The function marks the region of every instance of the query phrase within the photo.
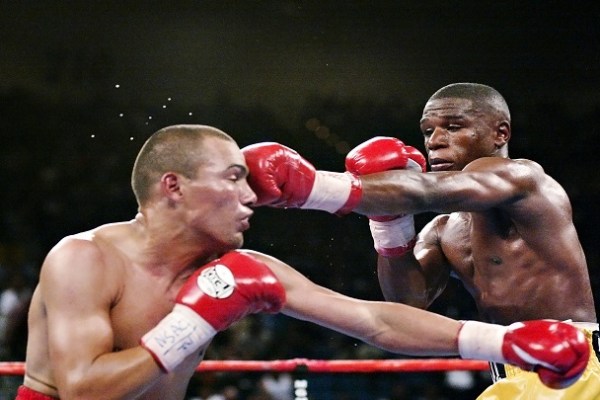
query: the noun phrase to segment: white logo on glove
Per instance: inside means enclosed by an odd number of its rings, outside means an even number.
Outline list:
[[[235,282],[234,277],[231,271],[223,264],[218,264],[213,267],[207,268],[200,273],[197,278],[197,284],[201,291],[214,298],[221,299],[229,297],[234,292]]]

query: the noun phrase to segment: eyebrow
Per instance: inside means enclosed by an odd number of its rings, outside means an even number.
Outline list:
[[[238,169],[243,175],[247,176],[249,172],[247,167],[243,165],[239,164],[232,164],[228,166],[227,170],[234,169]]]
[[[431,117],[425,117],[420,120],[420,125],[421,125],[431,119],[440,118],[440,119],[451,120],[464,120],[468,119],[468,112],[472,110],[468,110],[467,112],[459,114],[446,115],[442,115]]]

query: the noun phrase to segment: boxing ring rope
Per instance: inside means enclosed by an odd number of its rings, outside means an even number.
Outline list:
[[[292,359],[263,361],[257,360],[204,360],[197,368],[196,372],[264,372],[268,371],[277,372],[336,373],[383,373],[406,372],[431,372],[460,370],[481,371],[490,369],[486,361],[454,359],[378,359],[322,360],[296,358]],[[25,362],[0,362],[0,375],[23,375],[25,371]]]

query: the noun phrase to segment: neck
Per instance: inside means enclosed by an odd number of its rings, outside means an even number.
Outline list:
[[[145,211],[141,211],[136,216],[134,222],[141,234],[143,264],[160,273],[168,273],[178,276],[194,269],[217,257],[216,252],[209,249],[197,240],[191,239],[183,224],[172,224],[176,219],[167,220],[153,217],[160,215]]]

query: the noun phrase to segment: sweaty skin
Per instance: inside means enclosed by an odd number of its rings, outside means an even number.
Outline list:
[[[134,220],[109,224],[64,238],[48,254],[42,266],[39,283],[35,290],[29,313],[29,330],[24,385],[46,395],[70,399],[108,399],[183,400],[190,379],[204,354],[206,346],[191,354],[170,373],[164,373],[147,350],[139,344],[140,338],[154,327],[172,310],[177,293],[187,279],[196,269],[224,253],[241,247],[256,198],[247,181],[247,168],[242,153],[235,142],[209,136],[201,143],[211,150],[193,175],[166,171],[152,180],[149,200],[140,206],[140,211]],[[251,252],[269,266],[285,288],[287,301],[281,313],[327,327],[393,352],[416,355],[449,356],[458,354],[457,336],[462,323],[446,317],[400,304],[362,301],[345,296],[315,284],[288,265],[269,256]],[[186,151],[203,154],[208,152],[186,147]],[[204,131],[208,128],[184,128],[172,129]]]
[[[195,269],[213,259],[216,255],[241,246],[253,212],[250,206],[257,198],[246,182],[247,168],[238,146],[232,141],[209,137],[202,144],[211,149],[211,158],[197,168],[195,180],[178,173],[167,172],[158,177],[153,187],[154,199],[143,205],[134,220],[104,225],[89,231],[66,237],[49,252],[42,266],[39,283],[35,290],[29,312],[29,333],[26,360],[25,385],[48,395],[69,398],[103,398],[183,399],[189,380],[203,355],[204,349],[189,357],[174,373],[164,374],[147,351],[139,345],[140,338],[172,310],[176,294]]]
[[[506,148],[510,133],[510,124],[476,107],[471,100],[453,98],[431,99],[424,108],[421,127],[432,172],[390,171],[361,177],[364,197],[355,211],[367,215],[433,212],[443,213],[435,218],[420,231],[414,253],[399,257],[378,257],[379,281],[386,299],[425,308],[443,291],[451,274],[461,279],[466,289],[471,293],[482,316],[486,321],[505,324],[517,321],[543,318],[595,322],[596,316],[585,257],[572,221],[572,210],[568,197],[563,188],[534,161],[509,159]]]
[[[83,256],[96,262],[102,257],[101,264],[78,265],[79,272],[69,268],[68,284],[63,278],[68,271],[45,271],[35,294],[30,314],[31,334],[27,357],[26,386],[52,396],[58,396],[57,386],[65,388],[88,373],[95,382],[83,386],[97,388],[86,394],[85,398],[183,399],[191,376],[202,359],[206,348],[191,356],[172,373],[166,374],[160,370],[147,351],[139,346],[139,338],[158,323],[172,309],[175,296],[191,270],[174,278],[157,270],[147,270],[131,260],[133,245],[140,238],[141,228],[139,220],[104,226],[66,239],[53,251],[68,257]],[[460,323],[443,316],[403,305],[386,302],[367,302],[351,298],[315,284],[288,265],[270,256],[246,250],[270,267],[286,289],[287,303],[281,313],[300,319],[316,323],[391,351],[419,355],[454,355],[458,354],[457,339]],[[54,262],[67,261],[52,254],[44,267],[49,270],[63,268]],[[94,301],[77,300],[93,292]],[[71,292],[68,296],[53,294],[54,290]],[[59,286],[48,290],[49,285]]]
[[[139,339],[172,310],[174,298],[189,272],[178,278],[156,269],[149,269],[136,259],[139,255],[135,249],[142,238],[143,229],[138,219],[133,221],[108,225],[62,240],[48,257],[43,269],[39,284],[33,296],[29,317],[30,330],[28,344],[25,385],[40,392],[55,396],[59,395],[57,387],[68,388],[87,374],[97,382],[86,386],[99,388],[96,394],[100,397],[102,390],[110,390],[131,397],[143,394],[142,399],[179,399],[184,397],[188,381],[201,359],[202,353],[188,360],[174,374],[164,374],[148,361],[149,352],[139,346]],[[71,260],[78,262],[77,268],[70,268]],[[68,297],[56,291],[70,291]],[[67,392],[63,389],[61,395],[67,397]]]

